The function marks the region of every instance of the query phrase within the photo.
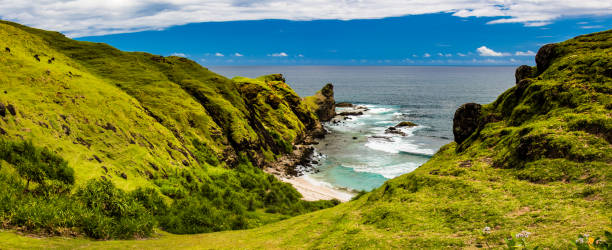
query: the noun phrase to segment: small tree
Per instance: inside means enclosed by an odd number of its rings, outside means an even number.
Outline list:
[[[66,161],[52,152],[45,148],[41,149],[36,147],[30,142],[10,142],[1,140],[0,143],[0,158],[10,163],[15,166],[18,173],[27,181],[26,188],[28,191],[30,182],[35,182],[44,185],[44,180],[56,180],[70,185],[74,184],[74,173],[73,169],[69,167]]]

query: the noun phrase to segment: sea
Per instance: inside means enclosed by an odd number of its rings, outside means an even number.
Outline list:
[[[352,191],[364,190],[369,191],[380,186],[387,180],[413,171],[434,155],[440,147],[453,141],[452,121],[455,110],[462,104],[472,102],[484,104],[492,102],[502,93],[515,84],[514,75],[515,67],[503,66],[478,67],[473,66],[295,66],[216,66],[208,69],[230,78],[237,76],[254,77],[276,73],[280,73],[284,75],[288,84],[301,96],[312,95],[327,83],[333,83],[336,102],[349,102],[367,109],[362,116],[353,116],[341,122],[324,124],[329,133],[316,147],[315,157],[318,163],[314,166],[314,170],[304,176],[314,183]],[[410,128],[401,128],[405,135],[385,133],[385,130],[403,121],[409,121],[418,125]],[[336,108],[340,113],[343,108]]]

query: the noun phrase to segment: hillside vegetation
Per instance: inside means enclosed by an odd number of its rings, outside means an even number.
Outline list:
[[[306,212],[334,205],[336,201],[304,202],[296,190],[262,171],[262,167],[288,152],[312,133],[320,133],[321,127],[315,112],[306,106],[279,74],[255,79],[240,78],[232,80],[216,74],[185,58],[123,52],[104,44],[70,40],[59,33],[39,30],[8,22],[0,22],[0,188],[0,220],[2,227],[54,235],[85,235],[100,239],[146,237],[157,227],[176,233],[195,233],[250,228]]]
[[[0,233],[0,241],[4,241],[8,247],[21,247],[178,248],[391,248],[506,247],[506,239],[522,231],[531,232],[525,240],[528,247],[540,246],[553,249],[573,247],[578,234],[603,236],[605,230],[610,231],[612,214],[610,179],[612,164],[612,30],[578,37],[558,44],[543,46],[536,57],[537,67],[522,66],[517,71],[517,85],[504,93],[493,103],[485,105],[467,104],[460,107],[455,115],[454,130],[456,142],[443,146],[428,162],[413,172],[388,181],[379,188],[338,206],[306,214],[253,229],[193,235],[176,235],[163,233],[154,239],[139,241],[93,241],[81,238],[56,238],[34,239],[12,233]],[[23,92],[13,98],[21,98],[30,94]],[[76,160],[67,156],[69,163]],[[49,113],[48,108],[38,112]]]

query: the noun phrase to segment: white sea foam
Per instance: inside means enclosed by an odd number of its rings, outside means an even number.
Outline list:
[[[345,166],[351,168],[357,172],[365,172],[379,174],[388,179],[391,179],[401,175],[412,171],[416,169],[419,165],[418,163],[410,162],[407,162],[399,164],[386,166],[371,166],[367,167],[349,166]]]
[[[380,138],[376,138],[370,137],[365,145],[367,147],[371,149],[385,152],[390,153],[397,154],[401,152],[408,153],[426,155],[430,156],[435,153],[432,149],[422,148],[418,145],[412,143],[411,141],[395,136],[396,137]]]

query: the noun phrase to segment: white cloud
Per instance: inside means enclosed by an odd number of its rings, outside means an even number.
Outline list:
[[[529,50],[522,52],[523,51],[519,51],[515,52],[515,55],[518,56],[535,56],[536,54],[536,53],[530,50]]]
[[[419,0],[404,1],[390,0],[349,0],[345,1],[323,0],[258,0],[254,1],[240,0],[109,0],[102,1],[96,0],[30,0],[26,1],[0,0],[0,18],[18,22],[39,28],[61,31],[72,37],[132,32],[147,30],[157,30],[176,25],[198,22],[246,20],[277,19],[298,20],[333,19],[347,20],[354,19],[369,19],[445,12],[460,17],[498,17],[488,23],[522,23],[528,26],[542,26],[550,23],[559,17],[606,15],[612,14],[612,1],[592,0]]]
[[[244,55],[237,52],[233,54],[235,55],[233,56],[239,57],[243,57]]]
[[[299,54],[298,53],[297,57],[303,58],[304,56],[305,55]]]
[[[187,55],[183,53],[175,53],[177,52],[173,53],[172,52],[171,56],[183,57],[187,57]]]
[[[586,29],[600,29],[604,27],[601,25],[585,25],[587,26],[582,26],[579,28]]]
[[[465,57],[467,55],[462,53],[457,53],[457,55],[461,57]]]
[[[221,53],[217,52],[216,54],[215,52],[215,56],[219,57],[223,57],[225,56]]]
[[[279,52],[281,53],[276,53],[270,54],[267,56],[276,57],[287,57],[288,55],[288,54],[284,52]]]
[[[482,46],[476,49],[476,50],[480,56],[486,56],[495,57],[508,56],[509,54],[507,53],[497,52],[485,46]]]
[[[422,56],[425,58],[428,58],[432,56],[428,53],[426,53]]]

